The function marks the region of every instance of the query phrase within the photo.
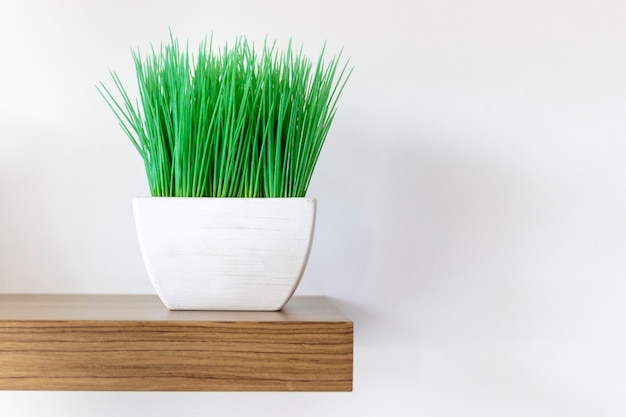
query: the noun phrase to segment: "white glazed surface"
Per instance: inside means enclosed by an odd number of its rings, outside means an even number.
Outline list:
[[[305,198],[266,199],[206,198],[174,198],[136,197],[133,202],[138,238],[147,271],[158,294],[168,309],[209,310],[280,310],[287,302],[297,287],[306,266],[312,242],[315,222],[316,200]]]

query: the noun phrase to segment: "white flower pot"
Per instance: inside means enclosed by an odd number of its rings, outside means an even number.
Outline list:
[[[250,310],[273,311],[282,309],[294,292],[304,272],[312,243],[315,222],[316,200],[307,198],[190,198],[136,197],[133,202],[138,237],[147,271],[160,298],[170,310]]]

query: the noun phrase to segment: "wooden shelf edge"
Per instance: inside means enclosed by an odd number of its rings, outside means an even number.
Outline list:
[[[0,295],[0,390],[147,391],[351,391],[353,380],[353,324],[326,296],[295,296],[281,312],[234,312],[168,311],[154,295]]]

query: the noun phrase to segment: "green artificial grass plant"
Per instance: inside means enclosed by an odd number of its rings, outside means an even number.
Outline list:
[[[238,38],[231,48],[227,45],[220,50],[213,49],[212,41],[201,43],[196,57],[192,57],[188,49],[181,50],[177,40],[172,36],[169,44],[143,58],[138,50],[133,52],[140,98],[134,104],[116,73],[111,71],[112,80],[121,99],[117,99],[102,82],[98,89],[116,116],[121,126],[143,159],[152,196],[176,197],[304,197],[315,166],[335,113],[337,100],[350,74],[347,65],[339,66],[340,54],[325,64],[322,53],[316,64],[299,52],[292,51],[291,42],[285,52],[280,52],[266,41],[260,54],[243,38]]]

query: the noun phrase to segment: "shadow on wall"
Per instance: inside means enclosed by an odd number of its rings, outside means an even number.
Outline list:
[[[324,196],[326,204],[332,204],[333,224],[323,224],[320,234],[336,236],[343,243],[316,250],[326,266],[322,269],[329,290],[358,325],[360,320],[388,333],[413,332],[403,335],[412,338],[424,333],[439,340],[450,337],[442,332],[452,329],[459,338],[476,327],[494,325],[490,312],[497,315],[495,326],[509,326],[514,319],[516,306],[525,304],[524,293],[515,280],[515,266],[519,261],[515,244],[523,218],[524,184],[511,167],[478,149],[445,146],[449,141],[424,140],[418,135],[391,136],[371,147],[360,145],[359,164],[335,169],[331,175],[344,184],[360,184],[357,190],[341,186]]]
[[[40,120],[6,120],[0,119],[0,131],[3,135],[0,145],[0,190],[4,201],[0,208],[0,220],[2,253],[0,253],[0,292],[47,292],[150,293],[153,289],[146,274],[138,247],[132,214],[131,199],[135,192],[135,177],[144,180],[142,168],[128,143],[121,140],[109,140],[104,131],[99,132],[106,140],[87,135],[82,125],[55,124]]]
[[[57,261],[56,251],[58,247],[49,229],[45,202],[42,198],[42,178],[47,174],[41,170],[45,167],[41,162],[41,141],[45,139],[46,135],[25,123],[21,124],[2,122],[3,139],[0,143],[0,193],[3,201],[0,207],[0,278],[0,292],[38,292],[45,291],[46,283],[63,276],[62,267]]]

